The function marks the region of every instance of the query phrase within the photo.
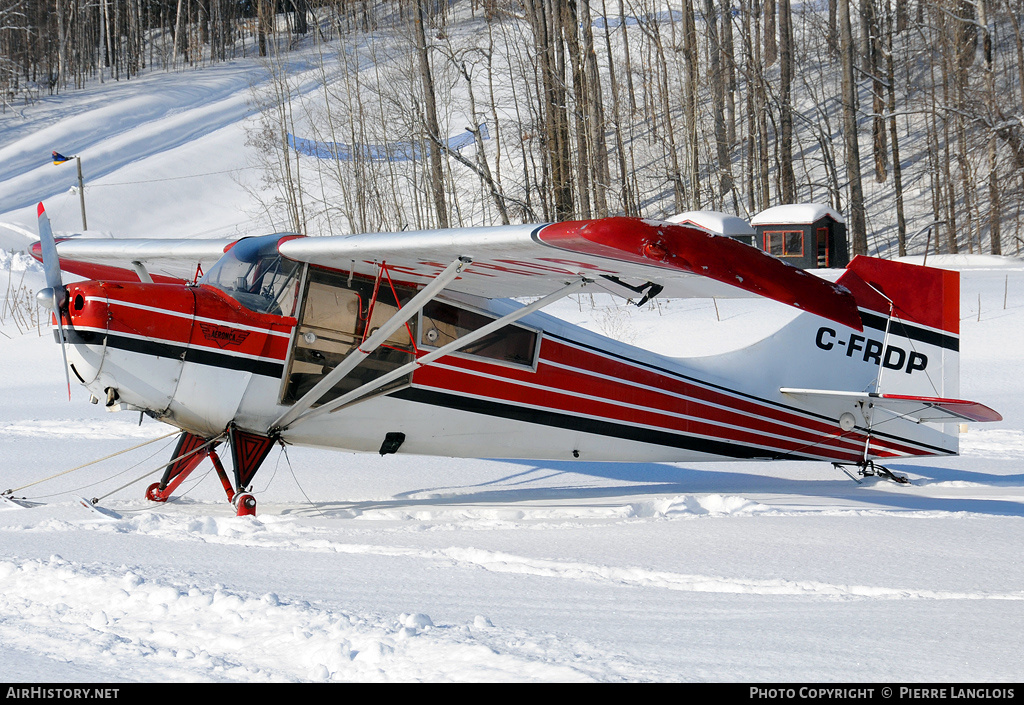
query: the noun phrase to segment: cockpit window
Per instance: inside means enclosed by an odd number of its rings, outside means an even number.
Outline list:
[[[199,283],[210,285],[223,291],[250,310],[275,315],[294,316],[297,296],[298,280],[301,264],[283,257],[277,252],[277,245],[283,236],[279,234],[243,239],[228,251],[202,278]]]

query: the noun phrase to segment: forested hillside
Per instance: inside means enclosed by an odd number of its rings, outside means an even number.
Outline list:
[[[100,81],[130,81],[142,72],[198,70],[212,63],[258,57],[257,67],[275,78],[251,98],[260,111],[248,143],[274,195],[265,204],[296,230],[316,234],[542,221],[621,214],[656,218],[697,208],[749,216],[776,204],[807,201],[828,203],[846,215],[854,251],[894,256],[909,251],[1019,253],[1024,185],[1024,38],[1021,33],[1023,0],[827,0],[797,4],[787,0],[452,0],[329,1],[267,0],[0,0],[0,86],[3,90],[3,119],[15,120],[23,105]]]

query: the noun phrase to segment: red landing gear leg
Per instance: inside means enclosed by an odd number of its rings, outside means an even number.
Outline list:
[[[236,494],[233,488],[219,457],[215,451],[210,451],[209,455],[226,494],[229,502],[233,502],[235,498]]]
[[[231,449],[234,468],[234,488],[215,450],[220,441],[205,438],[186,432],[181,433],[172,461],[168,465],[160,482],[150,485],[146,492],[146,499],[156,502],[166,502],[174,491],[204,459],[209,458],[213,464],[229,501],[235,506],[237,516],[256,516],[256,500],[248,490],[254,476],[273,447],[276,439],[240,430],[231,425],[228,430],[228,437]]]
[[[171,461],[166,467],[164,474],[160,482],[150,485],[147,489],[145,495],[148,500],[156,502],[166,502],[173,492],[204,459],[212,455],[216,458],[214,450],[219,442],[201,437],[188,432],[183,432],[180,437]]]

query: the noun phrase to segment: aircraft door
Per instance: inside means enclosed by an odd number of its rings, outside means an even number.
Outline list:
[[[359,278],[354,280],[343,273],[310,267],[303,292],[297,328],[283,385],[282,404],[295,403],[336,366],[367,337],[398,310],[397,294],[400,301],[410,299],[414,292],[397,288],[393,291],[387,282],[374,282]],[[314,406],[326,402],[363,385],[413,359],[414,349],[410,335],[415,322],[410,322],[408,327],[402,327],[319,400]],[[407,376],[378,389],[377,393],[408,384]]]

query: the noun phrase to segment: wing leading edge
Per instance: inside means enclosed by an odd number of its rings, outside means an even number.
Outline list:
[[[563,287],[567,280],[583,275],[622,295],[660,294],[668,298],[725,298],[762,296],[861,330],[861,323],[855,300],[847,289],[785,263],[750,246],[692,225],[618,217],[605,219],[548,224],[297,238],[280,243],[279,252],[290,259],[373,276],[381,263],[405,280],[426,285],[457,257],[468,256],[474,261],[448,289],[487,298],[544,296]],[[62,269],[91,279],[136,280],[142,268],[157,281],[180,281],[192,278],[198,264],[208,269],[236,240],[158,239],[68,239],[57,243]]]
[[[62,270],[91,279],[114,281],[139,281],[138,266],[143,267],[152,277],[154,281],[167,283],[192,280],[199,265],[205,269],[213,265],[236,240],[168,239],[123,239],[71,238],[57,241],[57,250]],[[35,243],[31,251],[33,257],[41,260],[40,244]]]

